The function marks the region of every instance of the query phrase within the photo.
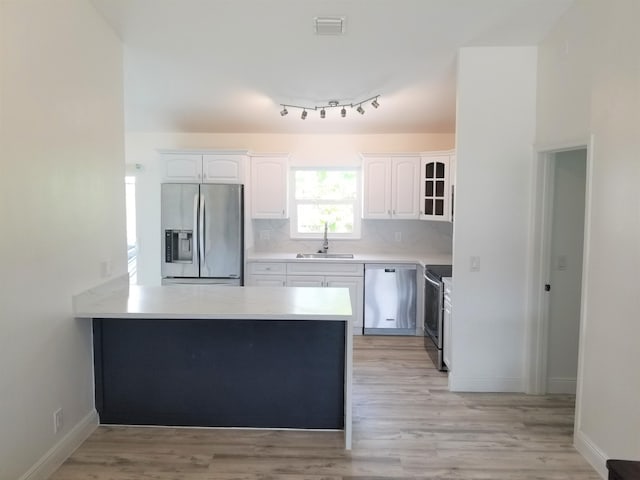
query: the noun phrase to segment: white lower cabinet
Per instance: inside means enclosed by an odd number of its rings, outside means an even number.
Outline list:
[[[274,286],[286,286],[286,275],[248,275],[246,285],[251,286],[261,286],[265,287]]]
[[[261,262],[253,262],[247,264],[247,272],[248,272],[245,284],[248,286],[286,286],[286,265],[283,263],[275,262],[271,263]]]
[[[306,263],[299,262],[283,263],[250,262],[248,265],[247,286],[277,286],[331,288],[349,288],[352,307],[355,316],[353,327],[354,334],[361,335],[363,331],[363,314],[364,272],[362,264],[346,263],[326,263],[322,262]]]
[[[323,276],[316,276],[310,275],[308,276],[287,276],[286,281],[286,286],[293,287],[325,287],[325,280]]]

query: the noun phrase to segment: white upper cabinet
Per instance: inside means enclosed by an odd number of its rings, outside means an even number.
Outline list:
[[[180,153],[161,154],[162,182],[167,183],[200,183],[202,180],[202,155],[198,154]]]
[[[261,219],[279,219],[288,218],[288,158],[285,156],[256,156],[251,158],[251,214],[252,218]]]
[[[363,218],[374,219],[387,219],[391,217],[391,163],[389,158],[377,157],[365,157],[363,160]]]
[[[202,157],[203,183],[225,183],[234,184],[243,183],[243,162],[246,158],[245,156],[231,155],[207,154]]]
[[[435,154],[424,154],[422,157],[421,167],[420,202],[420,218],[424,220],[431,220],[451,222],[453,218],[452,211],[452,203],[451,170],[453,153],[446,152]]]
[[[419,215],[419,189],[420,167],[420,161],[419,157],[398,157],[392,159],[392,201],[391,205],[392,213],[392,218],[403,219],[418,219]]]
[[[232,153],[233,154],[192,152],[161,153],[162,183],[229,183],[238,184],[243,183],[244,178],[243,171],[247,159],[247,155]]]
[[[420,159],[416,156],[363,156],[363,218],[372,219],[417,219],[419,215],[419,198],[418,194],[420,174]]]

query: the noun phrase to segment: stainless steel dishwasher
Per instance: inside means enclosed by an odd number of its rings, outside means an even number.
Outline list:
[[[365,302],[364,315],[364,335],[416,335],[416,290],[417,273],[415,265],[365,264],[365,274],[364,297]]]

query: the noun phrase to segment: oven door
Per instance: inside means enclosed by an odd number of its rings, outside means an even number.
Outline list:
[[[442,314],[443,286],[440,280],[430,275],[428,271],[425,271],[424,312],[424,326],[425,336],[429,336],[438,349],[442,349]]]

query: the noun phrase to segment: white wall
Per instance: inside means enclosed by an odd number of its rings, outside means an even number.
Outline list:
[[[450,389],[460,391],[523,391],[523,337],[525,326],[527,232],[528,224],[529,179],[535,130],[535,109],[537,53],[535,47],[472,47],[459,50],[456,143],[457,160],[456,215],[453,236],[453,271],[455,298],[452,315],[452,370],[449,377]],[[480,271],[470,272],[470,259],[473,255],[480,258]]]
[[[0,479],[17,479],[30,470],[32,479],[47,473],[30,469],[48,452],[55,455],[54,450],[94,413],[90,323],[72,318],[71,296],[101,281],[100,261],[110,260],[114,276],[126,272],[124,204],[124,164],[122,72],[121,45],[86,0],[18,0],[0,2],[0,169],[0,241],[2,286],[0,290]],[[53,411],[63,407],[64,429],[55,436],[53,430]]]
[[[640,161],[640,33],[636,22],[640,15],[640,3],[635,0],[583,0],[572,7],[540,46],[538,106],[538,143],[557,144],[569,141],[578,136],[586,138],[593,134],[590,180],[590,215],[587,220],[587,237],[585,267],[585,298],[581,332],[575,439],[577,448],[604,474],[606,458],[614,457],[640,460],[640,349],[637,342],[640,337],[638,278],[640,267]]]
[[[140,163],[143,167],[136,180],[138,247],[138,283],[149,285],[160,284],[160,174],[158,166],[158,149],[197,149],[248,150],[258,153],[284,152],[290,154],[290,165],[332,165],[360,166],[361,160],[359,153],[414,152],[452,149],[454,142],[453,134],[336,135],[218,134],[139,133],[129,132],[126,137],[126,157],[129,164]],[[333,251],[370,251],[382,249],[389,251],[393,249],[415,251],[418,237],[422,237],[429,245],[423,244],[422,252],[451,253],[451,226],[429,222],[393,222],[393,229],[390,233],[388,222],[364,221],[363,230],[369,233],[368,237],[374,240],[333,242]],[[271,237],[270,242],[261,242],[256,238],[256,249],[266,251],[282,251],[292,248],[296,251],[314,243],[288,240],[288,221],[254,221],[252,226],[258,236],[260,230],[269,230]],[[388,239],[397,231],[401,231],[403,241],[398,243]]]
[[[549,280],[552,288],[549,294],[549,315],[547,367],[547,393],[570,393],[575,394],[576,388],[578,361],[578,345],[581,299],[585,204],[586,170],[586,148],[555,153],[554,166],[553,201],[550,252]]]

